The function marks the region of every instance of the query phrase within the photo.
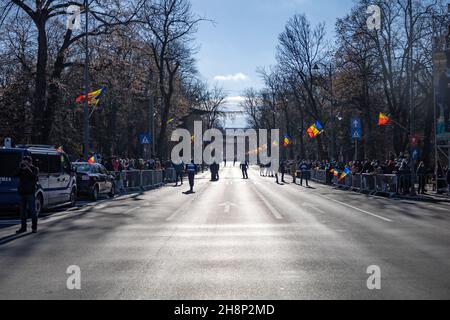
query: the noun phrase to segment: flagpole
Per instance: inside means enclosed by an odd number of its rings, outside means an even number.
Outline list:
[[[84,71],[85,93],[84,116],[84,138],[83,155],[87,158],[89,154],[90,131],[89,124],[90,117],[89,108],[89,98],[88,100],[89,92],[89,61],[88,38],[88,19],[89,7],[88,0],[84,0],[85,14],[85,62]]]
[[[410,134],[410,130],[403,126],[401,124],[394,120],[390,119],[390,121],[398,126],[402,129],[406,131],[406,132]]]

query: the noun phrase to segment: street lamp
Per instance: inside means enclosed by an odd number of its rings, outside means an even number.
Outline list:
[[[84,130],[84,147],[83,153],[86,158],[88,157],[89,153],[90,132],[89,123],[90,114],[89,113],[89,101],[88,97],[89,93],[89,57],[88,36],[88,32],[89,22],[88,24],[89,5],[88,0],[84,0],[85,14],[85,62],[84,71],[85,93],[85,100],[83,116]]]

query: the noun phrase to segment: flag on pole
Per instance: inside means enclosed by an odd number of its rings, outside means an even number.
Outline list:
[[[391,123],[391,119],[385,114],[381,113],[379,115],[379,120],[378,125],[381,126],[386,126],[390,124]]]
[[[102,88],[96,91],[90,92],[88,95],[88,104],[91,106],[96,106],[99,104],[100,100],[104,94],[106,89],[105,87]],[[86,95],[80,95],[80,96],[76,98],[76,102],[79,103],[81,103],[85,101],[86,97]]]
[[[323,133],[323,128],[321,124],[317,121],[311,126],[311,127],[307,129],[307,132],[310,138],[314,138],[318,136]]]
[[[98,162],[97,155],[95,154],[90,158],[88,159],[88,163],[90,164],[94,164]]]
[[[291,138],[286,134],[283,141],[284,147],[287,148],[291,143]]]
[[[346,166],[342,174],[341,175],[340,180],[346,179],[344,178],[351,174],[351,170],[347,167]]]

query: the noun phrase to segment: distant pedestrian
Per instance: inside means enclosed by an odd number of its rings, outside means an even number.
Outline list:
[[[281,179],[282,183],[286,183],[284,178],[286,171],[286,163],[283,159],[280,164],[279,172],[281,173]]]
[[[183,174],[184,168],[185,166],[183,162],[182,162],[178,164],[174,164],[174,168],[176,173],[176,183],[175,187],[179,185],[178,184],[179,180],[182,186],[183,184]]]
[[[219,173],[220,169],[220,165],[217,163],[215,163],[215,181],[219,181],[220,180]]]
[[[195,176],[197,173],[197,167],[194,162],[194,160],[193,160],[187,165],[186,166],[186,173],[187,171],[189,181],[190,189],[189,193],[194,193]]]
[[[293,184],[296,184],[297,170],[297,168],[296,161],[292,161],[290,164],[290,169],[293,181]]]
[[[32,164],[32,158],[29,156],[25,156],[19,167],[15,173],[14,176],[19,178],[18,192],[20,196],[20,207],[21,227],[16,233],[18,234],[27,232],[27,223],[28,214],[29,212],[32,220],[32,232],[35,233],[37,232],[37,227],[38,219],[36,209],[36,200],[35,195],[36,189],[36,185],[38,181],[39,169]]]
[[[300,185],[303,186],[303,183],[304,179],[306,183],[306,187],[309,187],[308,178],[309,180],[309,170],[308,166],[305,161],[302,161],[299,166],[300,176]]]
[[[248,175],[248,171],[249,165],[247,161],[246,161],[242,163],[241,162],[240,167],[242,172],[243,178],[244,179],[249,179]]]
[[[419,182],[419,194],[425,194],[426,192],[426,188],[425,190],[426,184],[426,170],[424,162],[420,162],[420,163],[417,169],[417,175]]]

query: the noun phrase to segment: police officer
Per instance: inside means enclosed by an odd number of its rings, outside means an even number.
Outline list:
[[[184,163],[182,162],[178,164],[175,164],[174,162],[174,167],[176,174],[176,183],[175,187],[179,186],[178,185],[178,181],[180,180],[181,181],[181,185],[183,185],[183,175]]]
[[[303,186],[303,180],[307,181],[306,182],[306,187],[309,187],[308,181],[309,177],[309,168],[305,161],[302,161],[299,166],[299,171],[301,172],[300,185]]]
[[[186,173],[187,171],[189,181],[190,189],[189,193],[193,193],[194,191],[194,184],[195,176],[197,173],[197,167],[194,162],[194,160],[192,160],[191,163],[187,164],[186,167]]]
[[[36,209],[36,201],[35,197],[36,187],[38,180],[39,169],[32,164],[32,158],[29,156],[25,156],[18,169],[13,176],[19,177],[19,183],[18,190],[20,197],[21,221],[21,227],[16,233],[18,234],[27,232],[27,222],[28,213],[29,211],[32,219],[32,232],[35,233],[37,232],[37,225],[38,219]]]
[[[211,180],[213,182],[214,182],[218,180],[217,178],[218,174],[217,169],[217,163],[215,162],[210,166]]]

